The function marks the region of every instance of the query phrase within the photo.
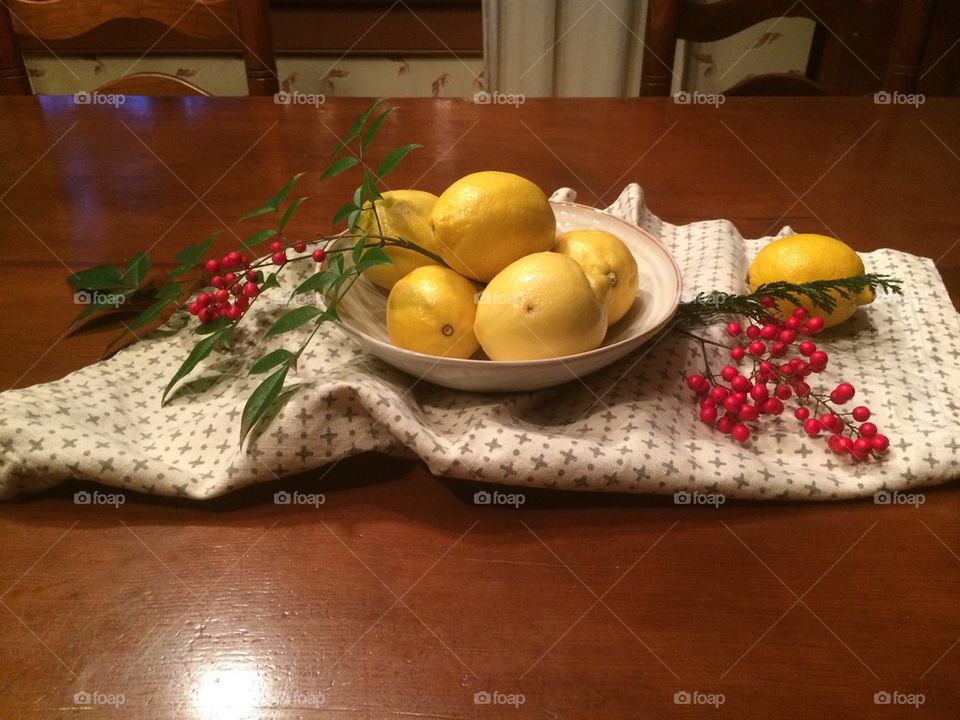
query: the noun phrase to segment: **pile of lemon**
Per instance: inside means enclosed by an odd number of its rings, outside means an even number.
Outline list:
[[[550,359],[596,349],[601,343],[609,327],[627,314],[638,294],[638,271],[635,257],[618,237],[601,230],[574,230],[557,236],[556,219],[546,196],[536,184],[515,174],[487,170],[462,177],[438,196],[418,190],[388,191],[377,203],[377,213],[363,212],[359,225],[363,232],[404,238],[440,257],[446,265],[438,264],[420,252],[394,246],[385,249],[393,264],[373,266],[364,271],[369,281],[389,291],[386,306],[386,326],[391,343],[411,351],[452,358],[470,358],[481,348],[488,358],[499,361]]]

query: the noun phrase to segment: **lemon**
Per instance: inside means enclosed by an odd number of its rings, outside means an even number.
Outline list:
[[[864,274],[864,265],[856,251],[838,239],[816,234],[797,234],[772,241],[761,249],[749,268],[749,284],[752,291],[767,283],[782,281],[798,284],[819,280],[831,280]],[[825,328],[835,326],[849,318],[859,305],[868,304],[874,300],[873,292],[868,288],[857,294],[846,297],[835,291],[830,292],[835,299],[834,311],[828,313],[816,307],[805,297],[801,298],[801,304],[812,315],[823,319]],[[788,301],[778,301],[777,311],[781,317],[787,317],[797,305]]]
[[[632,306],[636,298],[639,286],[637,262],[632,253],[618,237],[606,231],[585,229],[566,232],[559,236],[554,251],[572,258],[581,266],[598,298],[606,304],[608,325],[612,325],[622,318]]]
[[[399,347],[426,354],[455,358],[468,358],[480,347],[474,332],[477,288],[474,284],[449,268],[438,265],[427,265],[416,268],[395,283],[387,299],[386,312],[386,325],[390,341]]]
[[[606,332],[606,306],[598,299],[581,267],[569,257],[554,252],[541,252],[528,255],[512,263],[495,276],[483,291],[477,307],[475,333],[486,355],[494,360],[531,360],[558,357],[592,350],[600,345]]]
[[[430,216],[437,199],[432,193],[416,190],[395,190],[384,192],[381,200],[375,201],[380,224],[379,228],[375,217],[368,204],[360,216],[357,227],[360,232],[402,238],[410,241],[439,256],[439,248],[435,241],[430,223]],[[389,289],[401,278],[417,267],[436,263],[425,255],[414,250],[392,246],[383,249],[393,263],[373,266],[364,271],[364,275],[380,288]]]
[[[444,262],[462,275],[487,282],[509,264],[528,254],[548,250],[554,245],[556,237],[555,216],[544,193],[532,182],[515,174],[493,171],[484,171],[465,176],[448,187],[438,198],[431,217],[435,236]]]

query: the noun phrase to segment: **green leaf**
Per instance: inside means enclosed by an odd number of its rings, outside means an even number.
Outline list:
[[[313,275],[300,284],[292,293],[295,295],[319,290],[325,292],[330,286],[336,278],[335,274],[326,269]]]
[[[348,217],[348,228],[351,233],[355,232],[359,221],[360,216],[363,211],[357,209],[350,213]]]
[[[221,316],[209,322],[198,325],[194,332],[198,335],[208,335],[215,332],[218,332],[231,325],[231,321],[229,318]]]
[[[241,247],[246,248],[250,248],[278,234],[277,230],[271,228],[260,230],[254,233],[241,243]]]
[[[128,266],[121,277],[121,281],[130,287],[139,288],[149,272],[151,265],[151,261],[148,255],[144,252],[139,252],[131,260]]]
[[[296,357],[294,353],[286,349],[280,348],[269,353],[254,363],[250,370],[251,375],[265,372],[281,364],[285,364],[289,366],[292,360]]]
[[[225,335],[229,333],[229,330],[221,330],[220,332],[207,336],[194,347],[184,362],[167,385],[163,393],[161,402],[164,403],[169,393],[176,384],[178,382],[189,374],[197,365],[200,362],[207,357],[218,343],[225,339]]]
[[[382,198],[382,196],[377,189],[372,174],[369,170],[365,170],[362,185],[364,198],[371,201],[371,205],[370,210],[373,211],[373,202]]]
[[[355,166],[359,163],[358,159],[352,155],[342,157],[338,158],[331,163],[322,174],[321,179],[326,180],[331,178]]]
[[[379,179],[385,177],[409,152],[422,146],[418,144],[408,144],[397,148],[388,153],[384,158],[377,170],[376,175]]]
[[[75,290],[101,290],[120,289],[128,287],[121,278],[117,267],[113,265],[102,265],[72,274],[67,279],[68,284]]]
[[[372,247],[365,252],[361,258],[356,264],[356,268],[357,272],[361,272],[372,266],[394,263],[390,258],[380,247]]]
[[[291,331],[305,324],[323,312],[320,308],[312,306],[301,306],[289,311],[279,318],[266,332],[266,336],[269,337]]]
[[[178,266],[170,273],[169,277],[175,278],[183,274],[196,267],[211,246],[217,234],[213,232],[205,241],[189,245],[181,250],[176,254],[174,259]]]
[[[338,275],[342,275],[344,271],[344,261],[342,253],[337,253],[331,261],[331,266],[335,271]]]
[[[267,290],[280,287],[276,273],[274,272],[267,276],[260,285],[259,292],[261,295]]]
[[[275,195],[270,198],[262,205],[258,208],[245,214],[239,218],[240,221],[256,217],[271,212],[276,212],[283,201],[290,192],[297,181],[305,173],[298,173],[290,178],[283,188]]]
[[[182,292],[181,287],[175,283],[168,283],[159,288],[156,293],[156,299],[170,300],[179,299]]]
[[[365,248],[368,237],[365,233],[354,243],[351,254],[352,261],[354,265],[358,264]]]
[[[289,204],[278,222],[278,232],[282,232],[283,229],[301,203],[307,199],[306,197],[301,197],[294,200]]]
[[[361,153],[365,152],[367,148],[373,139],[382,123],[392,111],[392,107],[377,115],[367,128],[361,140],[360,146],[361,148]]]
[[[358,208],[353,202],[347,202],[337,210],[332,221],[332,225],[336,225]]]
[[[383,102],[384,98],[380,97],[373,100],[370,104],[354,121],[349,130],[350,134],[355,136],[359,135],[362,130],[365,123],[377,106]]]
[[[240,432],[240,442],[243,443],[250,431],[267,412],[280,394],[289,368],[285,365],[269,376],[255,389],[248,399],[242,412]]]
[[[333,159],[354,140],[359,136],[360,132],[359,129],[349,133],[347,137],[341,140],[335,147],[330,156],[331,160]]]

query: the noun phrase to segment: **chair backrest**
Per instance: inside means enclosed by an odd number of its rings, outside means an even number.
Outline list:
[[[833,28],[857,28],[857,16],[866,19],[875,9],[876,0],[718,0],[708,3],[697,0],[650,0],[648,13],[641,80],[640,96],[664,96],[670,94],[677,39],[706,42],[723,39],[765,20],[780,17],[802,17],[815,21],[817,29],[805,75],[761,75],[743,81],[725,92],[732,94],[810,95],[825,94],[816,77],[819,60],[817,55],[826,36],[833,33]],[[915,90],[932,15],[934,0],[901,0],[899,19],[882,83],[883,90],[909,93]]]
[[[112,0],[108,2],[91,2],[83,0],[0,0],[0,94],[31,94],[31,89],[16,35],[31,34],[42,40],[55,40],[75,37],[114,19],[151,19],[187,36],[204,39],[234,37],[241,44],[250,95],[271,95],[280,90],[269,22],[267,0]],[[111,91],[135,94],[188,94],[206,94],[196,86],[175,77],[158,73],[137,73],[109,82]]]

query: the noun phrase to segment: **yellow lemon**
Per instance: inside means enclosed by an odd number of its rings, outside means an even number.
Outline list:
[[[599,230],[584,229],[566,232],[559,236],[554,251],[572,258],[581,266],[598,298],[606,304],[608,325],[612,325],[624,316],[634,303],[639,287],[637,262],[634,256],[622,241],[613,234]]]
[[[488,281],[509,264],[528,254],[548,250],[554,245],[556,237],[555,217],[546,197],[540,188],[530,181],[515,174],[492,171],[484,171],[465,176],[448,187],[439,197],[432,213],[433,230],[444,262],[461,274],[482,281]]]
[[[816,234],[797,234],[772,241],[761,249],[749,268],[749,284],[752,291],[767,283],[782,281],[798,284],[819,280],[831,280],[864,274],[864,265],[856,251],[838,239]],[[873,292],[868,288],[860,293],[846,297],[835,291],[830,293],[836,300],[834,310],[828,313],[816,307],[805,297],[801,299],[801,304],[812,315],[823,319],[825,328],[835,326],[849,318],[859,305],[868,304],[874,300]],[[787,317],[797,305],[788,301],[779,301],[776,308],[781,317]]]
[[[431,193],[417,190],[394,190],[384,192],[381,200],[375,201],[380,224],[378,229],[376,218],[369,205],[361,214],[358,223],[358,231],[373,234],[382,234],[386,236],[399,237],[410,241],[439,256],[439,248],[435,241],[430,223],[430,215],[438,198]],[[427,256],[414,250],[394,246],[383,249],[393,263],[373,266],[364,271],[364,275],[380,288],[389,289],[399,280],[415,268],[436,263]]]
[[[391,343],[402,348],[430,355],[458,358],[468,358],[480,347],[474,332],[477,286],[450,269],[439,265],[427,265],[416,268],[395,283],[387,299],[386,312],[386,326]]]
[[[483,291],[477,307],[475,332],[483,350],[492,360],[531,360],[558,357],[592,350],[599,346],[606,332],[606,305],[598,299],[581,267],[569,257],[554,252],[541,252],[528,255],[512,263],[495,276]]]

